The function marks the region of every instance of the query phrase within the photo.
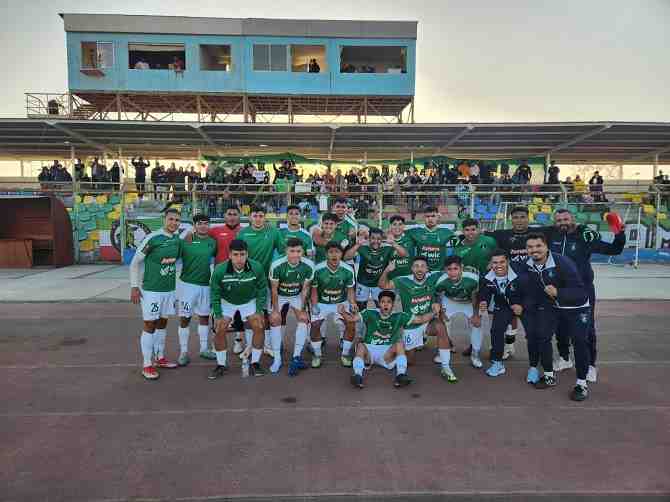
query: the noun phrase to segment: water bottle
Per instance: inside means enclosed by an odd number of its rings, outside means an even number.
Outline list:
[[[250,371],[250,366],[249,359],[248,357],[244,357],[242,361],[242,378],[246,378],[249,377]]]

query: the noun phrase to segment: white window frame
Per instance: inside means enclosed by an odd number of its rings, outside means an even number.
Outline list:
[[[96,66],[92,67],[83,66],[83,58],[80,62],[80,70],[90,70],[94,69],[103,70],[108,70],[113,68],[115,63],[115,50],[113,41],[109,41],[81,40],[80,43],[80,58],[81,56],[82,44],[96,44]],[[107,66],[101,66],[100,64],[101,60],[100,55],[101,53],[100,46],[104,44],[109,44],[111,47],[111,64]]]
[[[255,72],[290,72],[289,65],[290,67],[290,44],[282,44],[260,43],[254,43],[252,46],[252,70]],[[254,66],[254,51],[256,46],[263,46],[268,47],[268,69],[256,69]],[[285,62],[284,69],[280,70],[272,70],[272,46],[280,46],[284,47],[285,58]]]

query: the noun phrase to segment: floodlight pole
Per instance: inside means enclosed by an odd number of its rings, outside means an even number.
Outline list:
[[[127,242],[126,216],[125,199],[125,193],[123,175],[124,170],[122,165],[120,169],[119,177],[120,189],[120,213],[119,217],[120,239],[120,260],[123,265],[124,259],[124,254]],[[120,147],[118,151],[119,160],[121,161],[122,151]]]
[[[70,155],[73,168],[73,188],[72,192],[73,208],[73,218],[74,224],[72,225],[74,253],[75,262],[78,264],[80,259],[79,238],[78,240],[79,228],[78,199],[79,195],[79,181],[77,178],[76,169],[74,168],[75,150],[74,146],[71,145],[70,150]],[[23,177],[23,163],[21,163],[22,175]]]
[[[548,152],[546,155],[544,171],[544,183],[547,183],[548,169],[551,163],[551,152]]]
[[[657,152],[654,156],[653,173],[653,178],[656,178],[658,174],[658,167],[659,159],[659,155]]]

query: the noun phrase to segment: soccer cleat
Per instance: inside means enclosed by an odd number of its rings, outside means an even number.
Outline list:
[[[527,383],[534,385],[535,384],[540,380],[539,370],[535,367],[530,367],[528,371],[527,378]]]
[[[442,368],[440,374],[440,376],[444,379],[449,383],[457,383],[458,379],[451,368]]]
[[[342,355],[340,360],[343,367],[352,367],[352,359],[350,356],[346,355]]]
[[[277,374],[282,366],[282,362],[281,357],[278,358],[273,360],[273,362],[270,368],[270,372],[274,374]]]
[[[210,380],[214,380],[223,377],[225,372],[227,371],[227,367],[222,365],[217,364],[210,372],[208,376],[209,381]]]
[[[588,396],[588,388],[580,385],[576,385],[570,395],[571,400],[580,402],[586,400]]]
[[[242,353],[244,349],[241,339],[236,339],[235,338],[233,346],[233,350],[232,348],[234,354],[238,354]]]
[[[394,383],[394,387],[398,388],[407,386],[413,383],[413,379],[408,376],[409,375],[402,373],[404,374],[399,374],[395,376]]]
[[[308,368],[307,364],[303,360],[301,357],[297,356],[291,359],[288,370],[288,375],[291,377],[297,376],[300,370],[303,370]]]
[[[200,351],[199,356],[200,358],[208,360],[216,360],[216,354],[214,351],[210,350]]]
[[[472,350],[472,345],[469,345],[462,353],[463,356],[466,357],[470,356],[472,354],[473,348]]]
[[[253,376],[260,377],[264,376],[267,374],[267,370],[260,365],[261,364],[257,362],[250,365],[250,371]]]
[[[569,359],[567,360],[562,357],[559,357],[558,361],[557,361],[555,369],[560,372],[561,371],[568,369],[575,367],[574,366],[573,362]]]
[[[483,364],[480,358],[479,353],[478,351],[473,350],[472,349],[470,358],[472,366],[475,368],[479,369],[483,367]]]
[[[598,370],[597,372],[597,367],[593,366],[589,366],[588,371],[586,378],[587,381],[592,383],[596,383],[597,381],[597,376]]]
[[[321,357],[315,356],[313,356],[311,362],[311,367],[314,368],[320,368],[322,363]]]
[[[154,366],[160,368],[168,369],[172,369],[177,368],[177,364],[168,360],[167,358],[163,357],[159,359],[158,359],[154,362]]]
[[[145,366],[142,371],[142,375],[145,379],[150,380],[155,380],[159,378],[159,374],[157,370],[152,366]]]
[[[433,361],[436,364],[441,364],[441,358],[438,351],[438,353],[434,356]]]
[[[486,370],[486,374],[491,377],[496,377],[506,374],[506,369],[501,361],[492,361],[491,366]]]
[[[506,360],[511,357],[514,356],[515,351],[514,344],[512,343],[510,344],[505,344],[504,346],[504,350],[502,358],[504,360]]]
[[[177,362],[178,366],[182,367],[187,366],[190,362],[190,358],[187,353],[183,353],[179,355]]]
[[[351,376],[350,381],[353,386],[358,388],[360,389],[364,388],[363,379],[364,378],[360,375],[355,374]]]
[[[263,351],[264,354],[269,356],[272,357],[274,356],[274,353],[270,346],[264,346]]]
[[[556,386],[557,382],[555,377],[552,377],[545,374],[535,385],[536,390],[537,389],[544,389]]]

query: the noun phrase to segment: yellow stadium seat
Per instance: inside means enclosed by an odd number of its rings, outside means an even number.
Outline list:
[[[99,241],[99,232],[98,230],[94,230],[89,232],[89,239],[92,241]]]
[[[114,211],[106,214],[107,219],[112,220],[116,220],[120,218],[120,212]]]
[[[93,196],[88,195],[86,196],[85,196],[83,201],[85,205],[86,204],[92,204],[95,200]]]
[[[96,202],[99,204],[103,204],[107,203],[108,200],[106,195],[102,194],[103,195],[98,195],[96,198]]]
[[[546,204],[542,206],[542,212],[545,213],[551,213],[552,211],[551,206]]]
[[[542,204],[544,202],[542,198],[540,197],[533,197],[533,203],[536,204]]]
[[[643,205],[643,212],[646,214],[653,214],[655,213],[655,209],[653,206],[649,205]]]
[[[635,203],[639,203],[638,204],[642,202],[642,196],[640,195],[633,195],[631,198],[631,202]]]
[[[667,213],[660,212],[662,213],[658,213],[658,215],[657,215],[659,220],[664,220],[668,218]]]
[[[81,203],[82,201],[82,200],[80,195],[76,195],[75,198],[75,203]]]
[[[528,206],[529,213],[534,213],[538,212],[538,206],[534,204]]]
[[[132,203],[138,200],[138,194],[136,193],[127,193],[125,197],[127,203]]]
[[[92,251],[95,247],[94,242],[89,239],[87,239],[83,241],[80,241],[80,251],[87,252]]]

